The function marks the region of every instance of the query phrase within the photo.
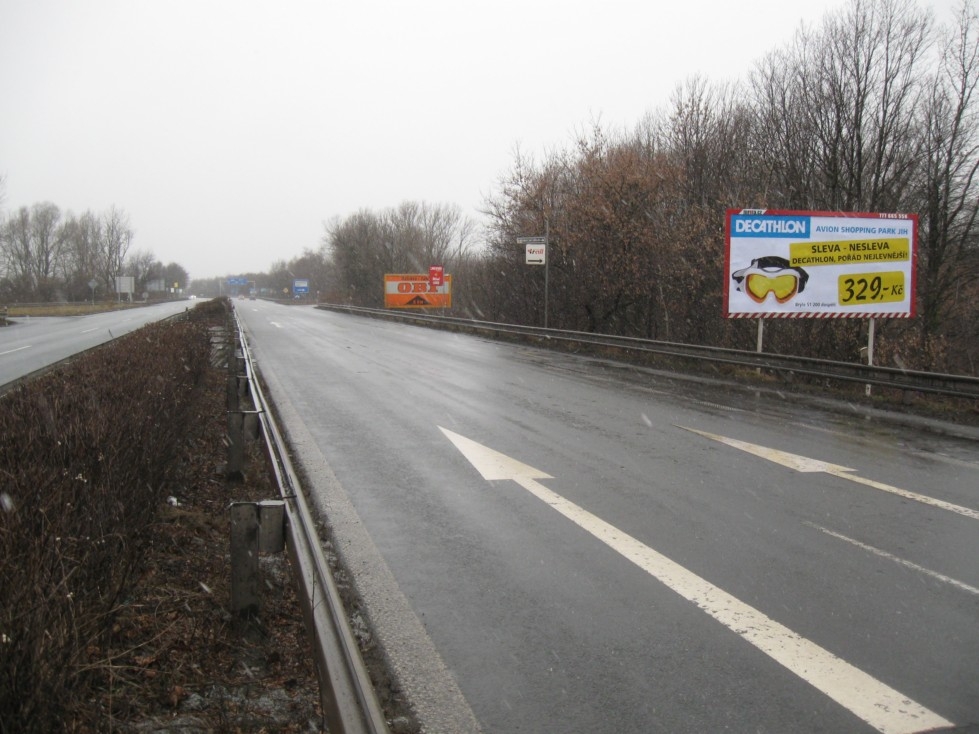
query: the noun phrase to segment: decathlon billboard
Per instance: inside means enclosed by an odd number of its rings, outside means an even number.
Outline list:
[[[448,274],[443,274],[442,283],[438,285],[431,281],[429,274],[384,274],[384,303],[386,308],[451,308],[452,276]]]
[[[825,318],[914,317],[915,309],[917,215],[734,209],[727,211],[724,304],[726,318],[798,317]]]

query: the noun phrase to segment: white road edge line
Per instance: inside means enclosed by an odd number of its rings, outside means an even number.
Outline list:
[[[979,589],[966,583],[919,565],[880,549],[808,521],[802,523],[825,534],[853,545],[868,552],[929,576],[933,578],[975,595],[979,595]]]
[[[793,673],[884,734],[913,734],[950,726],[954,724],[833,654],[777,622],[612,525],[540,484],[535,480],[552,476],[439,426],[443,433],[477,469],[486,480],[510,479],[699,608]]]
[[[10,354],[27,349],[32,348],[32,344],[24,346],[9,350],[2,352],[0,352],[0,356],[2,356]]]

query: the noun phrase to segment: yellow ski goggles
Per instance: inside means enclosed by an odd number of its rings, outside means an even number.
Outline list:
[[[737,284],[737,290],[742,291],[758,304],[765,301],[769,294],[773,294],[778,303],[785,303],[803,291],[809,276],[803,269],[791,266],[787,259],[775,256],[768,256],[754,259],[749,267],[736,271],[731,275]]]

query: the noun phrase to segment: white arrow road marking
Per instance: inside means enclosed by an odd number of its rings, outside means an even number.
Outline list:
[[[278,322],[270,321],[269,324],[277,328],[282,328],[280,324]]]
[[[5,355],[14,353],[22,350],[31,348],[32,344],[11,349],[0,353],[0,357]]]
[[[752,454],[800,472],[823,472],[886,492],[962,515],[979,521],[979,511],[865,478],[850,473],[853,469],[785,452],[723,436],[709,433],[681,426],[677,427]]]
[[[554,477],[446,429],[439,428],[486,480],[512,480],[674,591],[693,603],[716,620],[879,731],[889,734],[910,734],[954,725],[945,719],[782,625],[629,535],[545,487],[535,480]]]

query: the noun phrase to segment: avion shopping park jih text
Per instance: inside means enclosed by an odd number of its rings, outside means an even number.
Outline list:
[[[724,302],[725,316],[735,318],[791,317],[831,318],[911,317],[915,315],[915,269],[918,221],[916,215],[735,209],[727,210]]]

